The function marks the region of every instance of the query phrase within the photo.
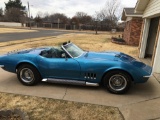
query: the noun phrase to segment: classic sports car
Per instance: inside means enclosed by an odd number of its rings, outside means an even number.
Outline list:
[[[99,84],[103,84],[109,92],[117,94],[121,94],[127,92],[132,82],[137,83],[143,83],[147,81],[151,75],[152,69],[151,67],[123,53],[117,52],[93,52],[85,51],[81,49],[74,44],[70,42],[66,42],[59,47],[52,47],[38,48],[23,50],[15,52],[10,53],[0,56],[0,64],[3,69],[10,72],[16,73],[19,80],[22,84],[29,86],[35,85],[41,81],[49,82],[54,83],[60,83],[78,85],[94,86],[98,86]]]

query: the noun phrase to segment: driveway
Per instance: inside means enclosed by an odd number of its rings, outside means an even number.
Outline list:
[[[18,94],[36,96],[40,97],[44,97],[58,99],[73,101],[80,102],[96,104],[110,106],[118,107],[124,116],[126,120],[132,120],[151,119],[160,118],[160,106],[160,85],[154,77],[151,77],[147,83],[143,84],[137,84],[133,85],[128,93],[124,95],[116,95],[108,93],[104,88],[100,87],[85,87],[81,86],[61,85],[57,84],[41,83],[39,85],[30,87],[20,84],[15,74],[9,73],[0,69],[0,91],[2,92]]]

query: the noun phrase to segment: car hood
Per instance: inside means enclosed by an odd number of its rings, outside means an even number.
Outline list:
[[[112,51],[109,51],[105,52],[89,52],[84,55],[85,58],[88,59],[96,61],[104,61],[108,60],[121,61],[121,62],[129,64],[134,66],[138,68],[140,68],[144,70],[148,73],[151,74],[152,70],[152,68],[144,63],[140,61],[138,61],[134,58],[126,54],[119,52]]]
[[[128,61],[126,60],[131,61],[135,58],[132,58],[132,57],[120,52],[112,51],[105,51],[103,52],[88,52],[83,56],[87,59],[102,60],[116,60],[123,57],[124,58],[126,58],[123,60]]]

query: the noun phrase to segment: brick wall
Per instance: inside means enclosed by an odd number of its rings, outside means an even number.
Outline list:
[[[130,30],[131,32],[131,26],[130,28],[131,24],[131,21],[127,21],[129,22],[126,22],[126,24],[123,35],[123,39],[125,40],[127,44],[129,44],[130,38],[130,32],[131,34]]]
[[[141,32],[142,25],[143,19],[141,18],[132,18],[132,20],[128,21],[126,24],[126,26],[124,32],[123,37],[127,44],[130,45],[138,46],[139,44]]]

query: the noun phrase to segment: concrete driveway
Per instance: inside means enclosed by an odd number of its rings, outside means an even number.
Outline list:
[[[100,87],[87,87],[79,86],[63,85],[55,84],[43,83],[43,82],[36,86],[28,87],[29,86],[24,86],[20,83],[19,82],[15,74],[9,73],[0,69],[0,91],[2,92],[18,94],[36,96],[40,97],[44,97],[58,99],[88,103],[103,105],[110,106],[118,107],[124,116],[126,120],[135,120],[156,119],[160,118],[160,89],[160,85],[154,77],[151,77],[149,81],[147,83],[143,84],[139,84],[133,85],[128,93],[124,95],[116,95],[108,93],[104,88]]]

